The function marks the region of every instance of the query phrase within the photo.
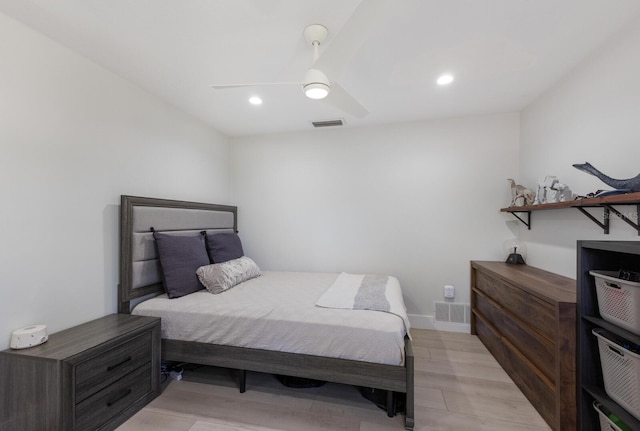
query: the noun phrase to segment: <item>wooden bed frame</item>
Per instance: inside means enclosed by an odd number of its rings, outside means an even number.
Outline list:
[[[229,368],[240,370],[240,391],[244,392],[246,370],[321,380],[379,389],[388,391],[387,410],[389,416],[393,414],[391,398],[392,391],[406,394],[405,428],[411,431],[414,427],[414,357],[410,339],[405,336],[405,366],[398,366],[310,355],[166,339],[162,339],[162,358],[166,360]],[[120,240],[120,282],[118,292],[119,301],[118,308],[119,313],[130,313],[132,304],[164,292],[163,284],[158,281],[148,285],[141,285],[138,279],[134,281],[134,244],[140,241],[140,224],[136,217],[142,217],[136,209],[143,208],[162,211],[167,208],[171,213],[171,230],[180,230],[181,217],[173,217],[183,211],[187,213],[211,212],[225,216],[225,225],[205,226],[193,226],[194,221],[190,221],[184,230],[231,231],[237,232],[237,207],[230,206],[129,196],[123,195],[121,199]]]

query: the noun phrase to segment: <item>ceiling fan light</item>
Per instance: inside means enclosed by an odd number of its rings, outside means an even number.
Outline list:
[[[321,99],[326,98],[330,90],[330,88],[327,84],[318,82],[313,82],[303,86],[303,90],[305,94],[308,98],[315,99]]]
[[[322,99],[326,97],[330,90],[330,82],[324,73],[316,69],[309,69],[306,73],[303,82],[303,91],[306,96],[312,99]]]

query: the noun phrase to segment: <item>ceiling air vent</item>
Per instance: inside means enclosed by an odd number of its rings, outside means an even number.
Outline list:
[[[340,119],[335,119],[337,120],[317,121],[312,122],[313,126],[316,128],[328,127],[343,126],[344,124],[344,120]]]

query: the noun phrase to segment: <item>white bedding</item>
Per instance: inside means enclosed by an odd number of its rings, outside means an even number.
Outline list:
[[[316,302],[316,306],[331,308],[373,310],[392,313],[403,319],[405,326],[405,332],[409,331],[410,326],[399,282],[395,277],[380,275],[348,274],[343,272],[339,274],[334,282]]]
[[[262,276],[242,283],[220,294],[211,294],[205,289],[180,298],[168,299],[165,294],[143,302],[135,307],[131,314],[161,317],[162,337],[168,339],[209,343],[332,357],[401,366],[404,362],[404,344],[405,326],[402,318],[390,313],[366,310],[351,310],[316,307],[315,303],[336,279],[339,274],[329,273],[266,272]]]

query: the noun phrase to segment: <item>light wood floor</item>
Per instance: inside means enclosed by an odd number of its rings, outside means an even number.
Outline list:
[[[239,393],[233,376],[226,370],[204,367],[186,373],[183,381],[172,381],[163,394],[120,427],[118,431],[267,431],[279,430],[302,431],[379,431],[404,430],[402,415],[389,419],[385,412],[361,396],[357,390],[350,386],[329,383],[319,388],[305,389],[294,389],[283,386],[271,374],[247,373],[247,390],[243,395]],[[412,333],[415,358],[415,389],[416,431],[448,430],[463,431],[537,431],[550,429],[478,339],[474,335],[413,329]]]

